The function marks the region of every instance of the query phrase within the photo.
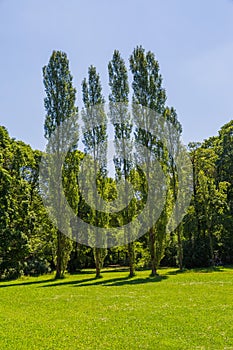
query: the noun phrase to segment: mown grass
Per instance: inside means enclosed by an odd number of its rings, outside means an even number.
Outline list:
[[[48,349],[95,350],[122,349],[126,350],[139,349],[233,349],[233,268],[218,268],[214,270],[202,270],[188,271],[181,273],[174,269],[161,269],[159,277],[149,278],[149,271],[141,271],[132,279],[128,279],[126,271],[113,272],[105,270],[103,274],[103,279],[97,281],[94,277],[94,271],[87,271],[83,274],[68,276],[65,280],[55,281],[52,275],[44,276],[37,278],[23,278],[16,281],[0,283],[0,349],[31,349],[50,350]]]

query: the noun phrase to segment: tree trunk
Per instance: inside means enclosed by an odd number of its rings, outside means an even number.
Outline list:
[[[95,248],[95,257],[96,273],[96,278],[100,278],[102,277],[101,274],[101,266],[102,268],[101,264],[102,266],[101,260],[101,256],[100,256],[101,254],[100,249],[102,248]]]
[[[129,243],[128,244],[129,263],[129,277],[131,277],[135,276],[135,267],[134,260],[135,262],[134,251],[134,244],[135,243],[131,242]]]
[[[199,206],[197,196],[197,177],[196,172],[195,155],[192,161],[193,171],[193,192],[194,204],[194,208],[196,213],[197,227],[197,238],[199,239],[201,235],[201,227],[199,211]]]
[[[209,226],[208,231],[209,241],[210,249],[211,261],[211,265],[214,266],[215,264],[214,252],[213,243],[213,237]]]
[[[101,270],[99,264],[96,264],[96,276],[94,277],[98,278],[101,278]]]
[[[156,258],[155,253],[155,235],[154,230],[152,227],[149,232],[149,240],[150,240],[149,244],[150,248],[151,262],[151,276],[156,276],[157,274]]]
[[[62,251],[61,236],[62,234],[59,229],[57,232],[57,244],[56,261],[56,272],[55,279],[59,279],[63,278],[62,263]]]
[[[181,272],[183,269],[183,251],[182,242],[181,233],[181,229],[180,224],[177,229],[178,246],[178,254],[179,268]]]

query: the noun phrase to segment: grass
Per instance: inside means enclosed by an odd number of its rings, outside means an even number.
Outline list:
[[[159,271],[160,277],[148,278],[149,271],[140,271],[133,279],[127,279],[127,271],[103,271],[103,279],[97,281],[94,277],[94,271],[87,271],[78,275],[71,275],[60,281],[55,281],[51,275],[34,278],[22,278],[16,281],[0,283],[0,349],[9,349],[13,350],[30,349],[47,350],[51,349],[66,350],[103,350],[114,349],[118,350],[151,349],[233,349],[233,268],[217,268],[213,270],[208,269],[189,271],[181,273],[174,269],[163,269]]]

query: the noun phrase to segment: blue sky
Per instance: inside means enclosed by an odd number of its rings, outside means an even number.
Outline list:
[[[154,52],[159,62],[164,86],[167,92],[167,104],[175,107],[183,127],[183,139],[185,143],[192,141],[200,141],[216,134],[221,126],[233,118],[233,1],[227,0],[90,0],[83,1],[78,0],[0,0],[0,41],[1,45],[0,64],[1,81],[0,86],[0,124],[6,126],[11,136],[20,139],[34,147],[42,149],[45,144],[43,126],[45,113],[43,104],[44,92],[42,77],[42,68],[48,61],[53,49],[67,52],[75,85],[78,90],[77,105],[81,106],[81,82],[86,75],[89,64],[94,64],[101,75],[104,94],[108,95],[108,85],[107,64],[111,57],[114,49],[119,49],[128,65],[128,58],[136,45],[143,45],[146,49]]]

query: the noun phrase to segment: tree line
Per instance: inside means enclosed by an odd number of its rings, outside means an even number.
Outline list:
[[[106,100],[102,92],[100,76],[94,66],[89,67],[87,76],[82,83],[83,108],[79,111],[76,105],[76,93],[66,53],[59,51],[53,52],[48,63],[43,69],[43,78],[46,96],[44,102],[46,113],[44,125],[45,136],[50,142],[46,152],[34,150],[29,146],[10,137],[5,127],[0,128],[0,278],[16,278],[23,274],[28,275],[37,275],[56,270],[56,278],[62,278],[67,270],[72,273],[77,272],[83,268],[96,267],[96,277],[101,277],[102,266],[117,265],[129,266],[129,275],[134,276],[137,268],[151,268],[151,275],[156,275],[159,266],[179,266],[179,269],[233,263],[233,237],[232,233],[233,203],[232,171],[233,167],[233,121],[223,126],[216,137],[211,137],[201,143],[191,143],[187,146],[192,166],[192,199],[184,218],[175,230],[168,232],[167,227],[172,209],[177,199],[179,183],[175,161],[166,148],[150,131],[159,126],[159,121],[155,118],[148,117],[147,113],[140,113],[140,123],[135,108],[133,120],[125,110],[131,101],[134,106],[142,106],[155,112],[162,117],[162,123],[167,121],[174,127],[170,144],[179,148],[182,131],[175,108],[166,106],[166,92],[163,86],[158,62],[152,52],[147,52],[140,46],[135,48],[129,59],[129,71],[119,51],[115,50],[108,65],[109,85],[110,94],[107,99],[114,128],[114,139],[116,154],[114,161],[116,178],[112,179],[107,173],[107,128],[104,107]],[[135,240],[130,239],[136,234],[130,230],[124,240],[128,243],[120,246],[108,248],[104,246],[101,235],[93,236],[91,232],[86,232],[91,246],[80,244],[76,236],[82,233],[66,217],[58,226],[52,222],[44,205],[42,198],[52,186],[52,199],[57,205],[58,213],[64,205],[64,200],[60,195],[61,188],[52,185],[58,183],[57,171],[41,186],[39,179],[40,166],[42,158],[49,162],[49,154],[51,150],[57,157],[55,164],[58,174],[62,172],[62,185],[66,198],[76,215],[89,224],[101,228],[118,227],[126,224],[135,218],[145,205],[148,194],[147,183],[140,171],[133,168],[131,136],[133,132],[138,143],[151,151],[144,154],[138,147],[137,158],[146,157],[145,171],[150,177],[150,171],[156,158],[165,174],[164,180],[167,187],[166,200],[158,220],[149,228],[147,233]],[[103,199],[109,203],[117,198],[117,180],[121,185],[121,190],[128,198],[128,182],[131,183],[137,194],[132,199],[131,203],[117,215],[111,215],[92,209],[85,201],[80,190],[77,176],[81,162],[86,154],[90,154],[93,161],[98,160],[100,164],[98,169],[93,166],[97,189]],[[71,128],[74,146],[68,150],[62,162],[60,156],[63,145],[68,142],[67,135],[51,138],[56,128],[63,125],[68,119]],[[77,120],[72,117],[79,114],[87,131],[83,135],[84,150],[80,151],[75,145],[79,138]],[[132,102],[130,98],[129,72],[132,76]],[[155,202],[154,208],[150,208],[150,217],[153,217],[158,209]],[[86,178],[93,176],[86,167],[85,172]],[[93,106],[99,106],[98,114],[94,112]],[[66,235],[61,231],[61,225],[65,225]],[[147,126],[147,133],[141,126],[142,122]],[[95,198],[97,207],[99,199]]]

